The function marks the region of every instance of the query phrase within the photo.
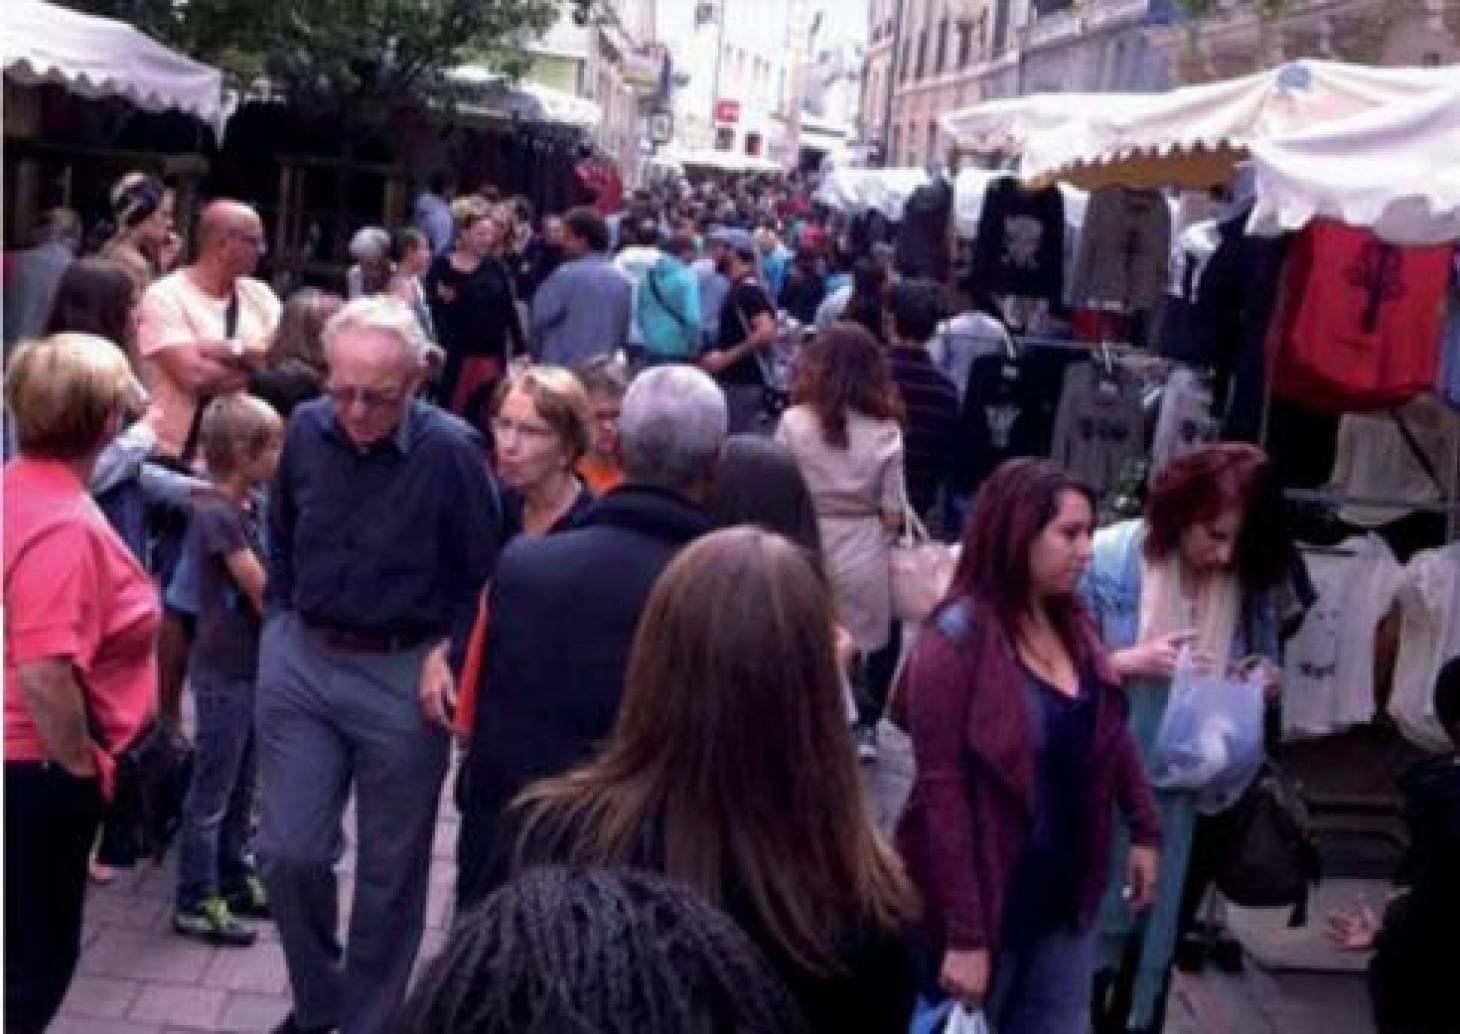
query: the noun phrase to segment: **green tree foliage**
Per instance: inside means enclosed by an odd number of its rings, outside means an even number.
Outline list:
[[[524,44],[548,29],[559,15],[556,0],[60,0],[75,9],[122,19],[189,55],[223,68],[238,87],[249,88],[263,80],[301,106],[358,113],[363,109],[408,97],[425,102],[450,96],[444,73],[467,60],[486,63],[511,77],[525,70]]]

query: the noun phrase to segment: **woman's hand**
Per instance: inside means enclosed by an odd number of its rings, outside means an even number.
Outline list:
[[[1266,657],[1254,655],[1240,661],[1235,667],[1238,677],[1245,679],[1256,678],[1262,687],[1265,700],[1270,704],[1276,702],[1281,692],[1281,684],[1282,670]]]
[[[1127,882],[1126,887],[1127,903],[1133,911],[1143,911],[1155,903],[1159,878],[1160,854],[1157,848],[1148,846],[1134,846],[1130,849],[1127,865]]]
[[[984,949],[968,951],[949,951],[945,954],[939,977],[940,988],[966,1005],[977,1007],[987,995],[990,976],[990,953]]]
[[[835,655],[839,670],[845,673],[850,672],[854,660],[856,656],[856,643],[848,630],[839,623],[833,625]]]
[[[1327,919],[1327,936],[1331,943],[1342,949],[1352,951],[1366,951],[1372,949],[1379,930],[1380,924],[1373,910],[1367,904],[1353,910],[1333,912]]]
[[[1138,645],[1113,652],[1110,659],[1115,671],[1123,678],[1135,677],[1168,678],[1173,676],[1183,647],[1189,646],[1197,635],[1193,629],[1154,638]]]

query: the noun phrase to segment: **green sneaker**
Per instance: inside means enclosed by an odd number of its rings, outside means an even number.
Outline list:
[[[267,919],[271,917],[267,892],[261,879],[256,873],[250,873],[244,878],[243,882],[226,895],[226,902],[231,912],[238,917],[252,919]]]
[[[247,947],[252,945],[257,937],[257,933],[240,922],[231,912],[227,904],[221,897],[213,896],[202,901],[196,909],[180,909],[174,913],[173,928],[178,934],[226,946]]]

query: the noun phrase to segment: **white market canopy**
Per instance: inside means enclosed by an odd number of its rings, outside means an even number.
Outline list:
[[[929,178],[924,168],[858,168],[840,167],[834,169],[823,181],[812,199],[835,209],[855,214],[868,210],[875,210],[891,221],[899,221],[907,201],[917,189],[927,183]]]
[[[237,102],[234,96],[224,89],[223,72],[168,48],[125,22],[85,14],[37,0],[3,0],[0,4],[0,64],[5,75],[22,84],[60,83],[73,92],[89,98],[119,97],[148,112],[182,111],[210,125],[220,138]]]
[[[713,149],[686,149],[671,147],[663,154],[666,160],[677,164],[682,168],[689,167],[710,168],[722,171],[743,173],[780,171],[781,165],[763,156],[750,155],[734,151]]]
[[[1338,122],[1289,135],[1281,140],[1254,143],[1251,148],[1258,198],[1249,224],[1252,231],[1268,236],[1299,229],[1315,216],[1332,217],[1353,225],[1371,227],[1380,236],[1396,244],[1433,244],[1460,239],[1460,84],[1416,100],[1387,105]]]
[[[1245,158],[1254,145],[1324,126],[1388,105],[1417,99],[1460,84],[1460,68],[1383,68],[1305,59],[1241,78],[1186,87],[1155,95],[1117,95],[1114,103],[1089,109],[1081,118],[1031,134],[1024,149],[1021,175],[1028,180],[1067,179],[1087,189],[1107,185],[1205,187],[1229,180],[1235,163]]]
[[[994,180],[1012,175],[1009,171],[966,168],[959,171],[954,182],[954,205],[953,218],[956,231],[961,238],[971,239],[976,236],[988,187]],[[1088,192],[1064,183],[1058,183],[1062,197],[1065,223],[1070,230],[1077,231],[1083,226],[1088,199]]]
[[[1041,93],[986,101],[943,116],[939,120],[941,130],[950,137],[959,149],[979,153],[1021,154],[1029,140],[1036,135],[1078,124],[1112,108],[1133,106],[1149,98],[1149,94],[1097,93]]]
[[[448,72],[447,77],[462,98],[466,110],[482,111],[502,116],[575,127],[581,129],[592,129],[602,121],[602,109],[591,101],[528,79],[509,82],[505,76],[481,65],[462,65]]]

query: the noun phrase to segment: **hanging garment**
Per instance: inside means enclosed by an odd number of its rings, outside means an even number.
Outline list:
[[[1436,716],[1434,706],[1434,688],[1440,669],[1451,659],[1460,655],[1460,542],[1443,548],[1421,552],[1408,563],[1399,596],[1401,611],[1400,644],[1389,711],[1404,738],[1424,749],[1437,752],[1451,752],[1455,747]]]
[[[973,277],[976,283],[991,293],[1042,299],[1054,304],[1061,299],[1064,273],[1064,204],[1062,195],[1056,186],[1028,192],[1011,176],[991,182],[987,190],[973,249]]]
[[[1012,457],[1049,456],[1058,399],[1067,366],[1084,358],[1072,349],[1031,349],[1012,359],[1005,354],[976,357],[971,366],[961,414],[961,444],[955,460],[954,485],[957,492],[973,492],[1000,463]]]
[[[1177,368],[1169,376],[1164,388],[1151,451],[1151,476],[1155,476],[1169,463],[1203,445],[1218,441],[1221,428],[1213,416],[1211,393],[1194,372],[1185,368]]]
[[[947,279],[949,267],[949,245],[948,230],[954,195],[952,184],[942,176],[919,187],[908,198],[896,234],[894,260],[896,271],[904,277],[918,277],[929,278],[941,283]]]
[[[1103,497],[1112,486],[1124,464],[1145,455],[1145,418],[1142,410],[1139,384],[1129,377],[1105,377],[1095,362],[1069,366],[1066,372],[1052,435],[1051,458],[1065,467],[1074,478]]]
[[[1318,597],[1285,650],[1282,690],[1282,727],[1285,739],[1333,734],[1372,720],[1376,710],[1374,692],[1375,633],[1378,624],[1392,606],[1404,580],[1404,572],[1382,540],[1373,534],[1345,540],[1336,550],[1304,550],[1304,560]]]
[[[1403,248],[1381,241],[1369,231],[1326,219],[1317,219],[1295,238],[1285,270],[1281,299],[1268,344],[1273,356],[1273,389],[1278,395],[1331,411],[1359,411],[1398,405],[1435,385],[1443,303],[1451,265],[1451,245]]]
[[[1429,395],[1423,395],[1394,412],[1346,415],[1340,420],[1331,484],[1349,495],[1391,499],[1416,504],[1440,502],[1456,498],[1455,474],[1460,457],[1460,415]],[[1375,506],[1347,504],[1339,511],[1344,520],[1372,529],[1397,520],[1412,512],[1413,506]]]
[[[1160,355],[1183,361],[1203,363],[1202,336],[1197,324],[1196,308],[1204,275],[1222,239],[1216,220],[1208,220],[1188,227],[1181,235],[1172,257],[1171,277],[1161,312],[1159,336]]]
[[[1165,198],[1159,191],[1116,187],[1099,190],[1090,196],[1078,247],[1070,297],[1075,306],[1113,302],[1131,310],[1152,310],[1159,304],[1169,278],[1171,239],[1171,214]]]

